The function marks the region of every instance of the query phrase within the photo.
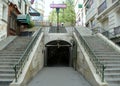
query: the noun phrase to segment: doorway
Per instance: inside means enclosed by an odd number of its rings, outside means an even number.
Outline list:
[[[60,66],[64,67],[62,66],[66,67],[71,66],[72,62],[72,58],[71,53],[72,51],[71,44],[65,41],[57,40],[53,41],[52,41],[46,44],[45,47],[46,47],[45,52],[45,66],[52,67],[62,67]]]

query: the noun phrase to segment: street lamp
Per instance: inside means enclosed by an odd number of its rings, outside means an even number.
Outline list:
[[[59,32],[59,12],[60,8],[63,9],[67,8],[66,7],[66,4],[50,4],[51,9],[52,8],[56,8],[57,18],[57,32]]]

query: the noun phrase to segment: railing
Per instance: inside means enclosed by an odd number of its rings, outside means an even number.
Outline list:
[[[22,72],[24,66],[28,59],[33,47],[36,42],[38,38],[41,33],[41,29],[39,29],[35,36],[33,38],[28,45],[22,56],[20,57],[19,61],[15,64],[13,68],[15,72],[15,82],[17,82],[19,77]]]
[[[92,62],[96,70],[96,74],[97,72],[100,76],[102,80],[103,83],[104,81],[104,72],[105,68],[104,63],[103,65],[95,55],[91,48],[89,46],[85,39],[82,37],[78,31],[78,29],[77,31],[75,27],[75,32],[81,43],[88,55],[89,55],[90,59]]]
[[[101,33],[108,38],[110,39],[115,37],[119,35],[120,35],[120,26],[118,26],[111,29],[107,30],[105,30]]]
[[[104,11],[107,7],[107,5],[106,0],[98,7],[98,14],[99,14]]]

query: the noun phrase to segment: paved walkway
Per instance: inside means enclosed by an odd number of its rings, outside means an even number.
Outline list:
[[[43,70],[39,72],[31,81],[28,85],[29,86],[91,86],[82,76],[81,74],[76,71],[74,71],[74,69],[70,67],[46,67],[42,69]]]

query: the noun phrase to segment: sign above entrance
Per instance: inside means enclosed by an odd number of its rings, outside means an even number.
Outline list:
[[[50,7],[53,8],[64,8],[62,9],[66,8],[66,4],[50,4]]]

